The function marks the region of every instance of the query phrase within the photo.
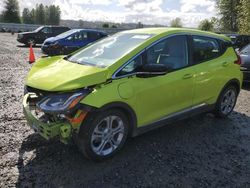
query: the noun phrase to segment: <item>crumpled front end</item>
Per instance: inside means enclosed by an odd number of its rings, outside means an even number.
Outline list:
[[[28,125],[36,132],[40,135],[47,140],[54,138],[59,138],[61,142],[67,144],[72,137],[73,133],[78,132],[81,124],[84,120],[91,109],[89,107],[79,106],[68,110],[55,112],[48,112],[41,109],[38,105],[40,101],[46,99],[46,94],[41,96],[41,93],[28,92],[24,97],[23,102],[23,106],[24,114],[27,120]]]

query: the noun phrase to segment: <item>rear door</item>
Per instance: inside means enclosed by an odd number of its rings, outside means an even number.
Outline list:
[[[212,104],[217,98],[217,94],[220,89],[225,82],[225,78],[227,67],[229,64],[227,57],[222,56],[225,51],[221,45],[221,40],[213,38],[202,36],[192,36],[193,42],[193,59],[195,74],[194,76],[195,80],[195,89],[193,103],[194,105],[205,104]]]

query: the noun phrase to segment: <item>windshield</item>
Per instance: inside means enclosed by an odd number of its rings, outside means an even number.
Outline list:
[[[56,36],[58,38],[64,38],[76,32],[77,30],[76,29],[72,29],[72,30],[67,31]]]
[[[144,42],[151,37],[153,36],[151,35],[145,34],[123,33],[118,33],[116,34],[111,36],[103,39],[93,44],[68,58],[69,61],[74,62],[81,64],[87,64],[95,66],[104,67],[110,66],[123,56],[128,53],[130,52]]]
[[[246,46],[246,47],[242,49],[240,53],[243,54],[250,54],[250,45]]]
[[[35,32],[37,32],[41,30],[41,29],[45,27],[43,26],[38,27],[36,30],[35,28]]]

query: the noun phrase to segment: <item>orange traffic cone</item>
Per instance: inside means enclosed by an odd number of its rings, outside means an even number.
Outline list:
[[[35,57],[34,52],[32,46],[32,44],[30,44],[29,55],[29,63],[31,64],[35,62]]]

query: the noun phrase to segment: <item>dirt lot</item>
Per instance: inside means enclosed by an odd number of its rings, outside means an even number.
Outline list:
[[[116,187],[230,187],[250,187],[250,86],[246,86],[241,92],[235,111],[228,119],[223,120],[214,118],[212,114],[205,114],[183,121],[176,123],[129,140],[122,151],[112,159],[101,163],[95,163],[84,158],[74,146],[66,146],[57,141],[45,141],[33,132],[26,124],[22,111],[22,99],[24,80],[27,72],[31,66],[27,63],[28,53],[28,48],[17,46],[16,37],[9,34],[0,34],[0,187]],[[34,48],[36,56],[41,56],[40,48]]]

